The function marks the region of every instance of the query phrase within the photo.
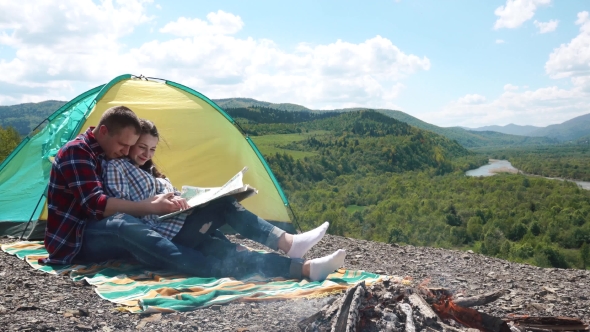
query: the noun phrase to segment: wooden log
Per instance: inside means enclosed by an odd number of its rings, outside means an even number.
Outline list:
[[[590,330],[589,325],[576,318],[545,316],[538,317],[522,316],[523,317],[517,316],[505,319],[512,322],[517,326],[526,329],[546,330],[561,331],[579,331]]]
[[[355,293],[358,287],[364,287],[365,284],[364,281],[348,289],[345,294],[343,299],[342,304],[337,312],[332,324],[331,329],[332,332],[345,332],[348,319],[348,315],[350,308],[351,303]]]
[[[365,286],[364,282],[358,286],[355,291],[349,308],[348,316],[346,326],[346,332],[356,332],[361,313],[359,313],[359,308],[363,299],[365,295]]]
[[[407,298],[414,308],[424,317],[424,321],[425,325],[430,326],[435,326],[439,325],[440,320],[438,316],[426,301],[419,295],[414,293]]]
[[[413,314],[412,309],[410,305],[406,303],[401,303],[400,306],[401,311],[405,312],[406,317],[405,328],[405,332],[414,332],[416,331],[413,318]]]
[[[463,307],[468,307],[481,306],[495,301],[499,298],[507,293],[507,290],[500,290],[476,296],[462,298],[454,298],[453,301],[456,304]]]

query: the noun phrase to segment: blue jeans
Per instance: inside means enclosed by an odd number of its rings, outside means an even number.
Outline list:
[[[188,217],[182,229],[172,241],[165,238],[135,217],[124,214],[117,214],[99,221],[88,222],[84,231],[82,248],[76,259],[80,261],[99,262],[112,259],[134,259],[145,265],[160,269],[167,269],[201,277],[230,277],[241,278],[254,273],[259,273],[267,277],[279,277],[301,279],[302,260],[293,259],[274,253],[262,253],[246,250],[219,235],[217,228],[226,222],[243,235],[276,250],[278,237],[284,232],[243,208],[232,199],[227,198],[211,202],[207,206],[197,209]]]

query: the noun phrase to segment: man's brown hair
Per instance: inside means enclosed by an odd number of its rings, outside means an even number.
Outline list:
[[[129,127],[134,127],[136,134],[141,134],[141,125],[138,117],[132,110],[125,106],[115,106],[106,110],[103,114],[98,124],[98,128],[103,125],[108,129],[110,135],[117,134],[123,129]]]

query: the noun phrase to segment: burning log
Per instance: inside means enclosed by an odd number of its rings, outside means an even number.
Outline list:
[[[453,302],[457,305],[468,308],[468,307],[481,306],[488,304],[495,301],[499,298],[507,293],[507,290],[499,290],[494,292],[484,294],[476,296],[463,298],[454,299]]]
[[[406,283],[386,279],[381,282],[368,286],[363,282],[349,289],[338,299],[331,302],[315,314],[299,322],[299,330],[309,332],[313,331],[322,332],[383,331],[390,332],[405,331],[409,332],[422,331],[446,331],[453,332],[466,331],[513,332],[536,331],[568,331],[581,330],[588,331],[588,326],[578,320],[559,317],[542,317],[514,316],[508,319],[503,319],[482,313],[466,306],[477,306],[489,303],[504,295],[504,290],[462,299],[454,300],[449,290],[427,288],[422,285],[416,288],[408,287]]]
[[[449,297],[432,305],[434,309],[442,319],[453,319],[466,326],[483,331],[504,332],[509,332],[511,331],[506,322],[499,318],[482,313],[481,313],[474,309],[462,307],[453,302]]]

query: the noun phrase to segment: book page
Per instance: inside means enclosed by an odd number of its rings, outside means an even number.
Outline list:
[[[245,167],[221,187],[207,188],[183,186],[183,193],[186,188],[185,199],[190,196],[187,202],[190,208],[161,216],[157,219],[160,220],[182,213],[192,210],[192,208],[196,207],[223,196],[235,196],[238,201],[240,201],[257,193],[258,191],[254,188],[248,185],[243,185],[243,174],[249,169]]]

